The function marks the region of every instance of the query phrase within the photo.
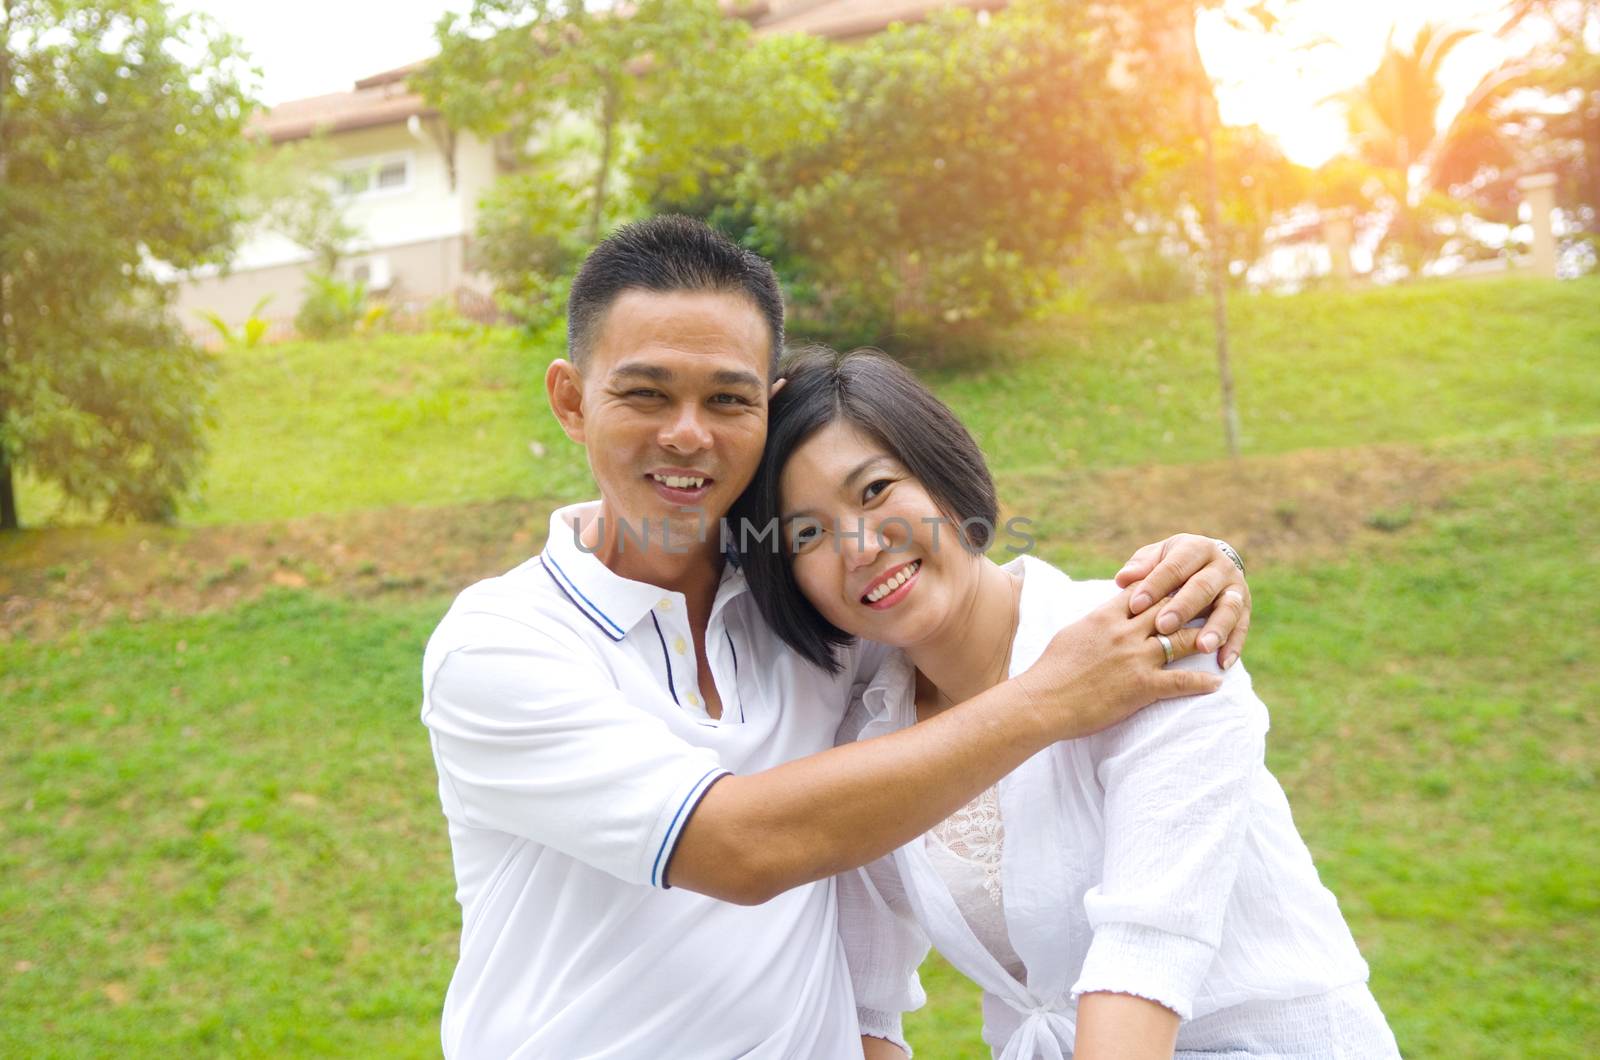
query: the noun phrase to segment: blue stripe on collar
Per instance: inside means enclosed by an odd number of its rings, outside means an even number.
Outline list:
[[[614,641],[622,641],[627,633],[605,614],[578,589],[547,550],[539,556],[540,561],[564,595]]]

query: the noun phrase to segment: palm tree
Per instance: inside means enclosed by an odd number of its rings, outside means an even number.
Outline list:
[[[1341,94],[1354,154],[1370,167],[1388,194],[1390,218],[1379,249],[1396,249],[1411,276],[1439,249],[1440,240],[1433,237],[1443,204],[1432,200],[1428,170],[1420,164],[1427,153],[1438,153],[1438,111],[1444,97],[1438,74],[1447,56],[1473,32],[1465,30],[1448,31],[1433,25],[1424,25],[1408,49],[1398,48],[1391,33],[1378,66],[1361,84]]]
[[[1497,83],[1510,77],[1502,70],[1484,81],[1453,120],[1442,128],[1437,117],[1444,95],[1438,74],[1450,53],[1477,31],[1423,25],[1408,48],[1397,47],[1391,33],[1378,67],[1361,84],[1335,97],[1344,105],[1353,150],[1385,190],[1389,220],[1378,250],[1396,255],[1413,276],[1448,244],[1466,208],[1448,195],[1450,184],[1462,174],[1508,153],[1485,114]]]

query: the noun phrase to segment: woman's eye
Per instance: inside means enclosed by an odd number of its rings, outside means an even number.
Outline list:
[[[891,480],[883,479],[871,481],[865,488],[863,494],[864,499],[869,500],[879,495],[892,484]]]
[[[803,525],[794,530],[791,537],[793,547],[797,551],[816,541],[821,535],[821,528],[814,525]]]

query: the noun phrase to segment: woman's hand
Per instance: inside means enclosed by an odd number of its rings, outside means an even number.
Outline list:
[[[1034,664],[1015,678],[1053,740],[1084,737],[1115,724],[1156,700],[1214,692],[1221,686],[1221,674],[1166,667],[1169,657],[1156,633],[1156,610],[1147,608],[1142,614],[1130,615],[1130,592],[1125,590],[1079,620],[1059,630]],[[1168,636],[1172,660],[1196,654],[1200,628],[1180,628]]]
[[[1219,665],[1226,670],[1241,654],[1250,626],[1251,595],[1244,573],[1216,539],[1190,534],[1178,534],[1158,543],[1147,545],[1135,552],[1116,576],[1117,585],[1132,589],[1130,611],[1137,616],[1156,601],[1171,597],[1157,613],[1156,630],[1168,635],[1211,608],[1197,642],[1201,652],[1217,651]]]

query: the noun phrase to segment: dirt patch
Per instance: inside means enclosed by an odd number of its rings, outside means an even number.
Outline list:
[[[1310,451],[1244,460],[1114,469],[1073,475],[1011,477],[998,484],[1009,515],[1028,517],[1039,524],[1040,545],[1048,552],[1053,538],[1062,536],[1078,546],[1119,554],[1139,543],[1154,541],[1181,529],[1229,539],[1253,565],[1325,560],[1383,538],[1409,532],[1429,514],[1451,505],[1453,493],[1487,466],[1444,459],[1417,448],[1396,446]]]
[[[123,617],[140,620],[159,614],[188,614],[231,608],[273,587],[314,588],[345,598],[416,597],[453,592],[476,580],[508,569],[538,551],[554,502],[510,500],[440,508],[392,508],[304,518],[279,523],[193,528],[144,526],[71,528],[30,531],[0,539],[0,640],[45,638]]]
[[[0,538],[0,639],[41,639],[122,617],[138,620],[161,614],[189,614],[233,607],[274,587],[311,588],[348,599],[413,598],[447,594],[520,563],[539,550],[555,500],[510,500],[439,508],[391,508],[265,524],[201,528],[99,527],[29,531]],[[1517,471],[1516,457],[1465,463],[1417,447],[1375,446],[1196,464],[1004,477],[999,486],[1008,514],[1028,517],[1046,554],[1060,540],[1118,559],[1130,548],[1183,528],[1215,534],[1231,540],[1254,566],[1323,561],[1419,530],[1471,480],[1495,468]],[[1579,467],[1600,468],[1599,436],[1563,443],[1585,451]]]

